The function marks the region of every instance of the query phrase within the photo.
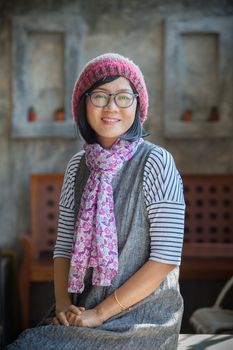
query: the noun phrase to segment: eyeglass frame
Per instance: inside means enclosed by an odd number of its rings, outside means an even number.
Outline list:
[[[98,91],[93,91],[91,92],[86,92],[85,95],[90,97],[90,100],[93,105],[98,108],[103,108],[107,106],[108,106],[109,102],[110,102],[111,96],[114,96],[114,103],[115,103],[117,107],[125,109],[126,108],[128,108],[132,106],[134,101],[139,95],[138,93],[130,92],[126,91],[125,93],[129,94],[134,98],[132,98],[132,102],[129,106],[123,107],[119,106],[116,101],[115,97],[120,94],[121,94],[125,92],[112,93],[102,92],[104,94],[108,96],[108,100],[106,104],[107,105],[102,106],[98,106],[94,104],[91,98],[92,94],[97,93]]]

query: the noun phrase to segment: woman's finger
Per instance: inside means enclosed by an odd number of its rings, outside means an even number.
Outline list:
[[[70,311],[66,313],[66,317],[70,325],[71,320],[73,320],[76,316],[77,315],[72,312]]]
[[[66,313],[66,317],[68,321],[69,319],[73,313],[71,311],[67,311]]]
[[[57,317],[58,320],[60,324],[65,326],[69,326],[69,323],[67,319],[65,314],[62,312],[58,314]]]
[[[81,307],[77,307],[73,305],[72,304],[69,308],[69,312],[70,311],[76,314],[77,315],[79,315],[83,312],[81,311],[85,311],[85,308]]]
[[[73,313],[70,318],[69,320],[69,324],[73,326],[77,326],[78,325],[79,317],[80,316],[76,315]]]

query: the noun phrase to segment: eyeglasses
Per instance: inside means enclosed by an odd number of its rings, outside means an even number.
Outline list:
[[[107,93],[99,91],[95,91],[93,92],[87,93],[84,95],[89,96],[90,96],[90,99],[93,105],[97,107],[105,107],[109,104],[111,96],[114,96],[114,101],[117,106],[121,108],[126,108],[130,107],[133,103],[135,98],[138,97],[138,94],[129,92],[119,92],[115,94],[111,93]]]

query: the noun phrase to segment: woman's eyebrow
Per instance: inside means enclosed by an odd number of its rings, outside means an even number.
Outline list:
[[[117,89],[116,92],[134,92],[129,88],[123,88],[121,89]],[[105,88],[104,88],[99,87],[93,90],[94,91],[98,91],[111,92],[109,89]]]

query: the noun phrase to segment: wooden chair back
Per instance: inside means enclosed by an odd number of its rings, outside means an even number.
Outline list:
[[[194,257],[233,257],[233,175],[204,175],[200,176],[188,175],[183,177],[186,206],[186,216],[184,242],[183,256]]]
[[[55,242],[56,238],[58,218],[59,210],[58,210],[60,194],[63,178],[63,174],[34,174],[31,176],[30,199],[31,221],[32,257],[37,260],[42,259],[47,259],[52,257]]]

